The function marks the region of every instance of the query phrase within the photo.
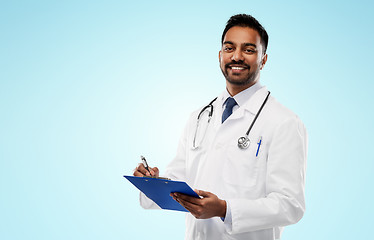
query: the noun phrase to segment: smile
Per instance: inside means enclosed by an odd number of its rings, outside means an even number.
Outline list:
[[[250,69],[250,66],[245,64],[236,64],[230,63],[232,64],[226,64],[226,68],[230,69],[234,71],[241,71],[246,69]]]

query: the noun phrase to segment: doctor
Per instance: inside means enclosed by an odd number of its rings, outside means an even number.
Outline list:
[[[265,87],[260,84],[260,71],[264,68],[268,57],[267,52],[268,36],[265,30],[257,20],[249,15],[241,14],[230,17],[222,36],[222,47],[219,53],[220,68],[226,80],[226,89],[213,101],[192,114],[181,137],[176,156],[166,169],[165,176],[175,180],[186,181],[200,195],[201,199],[190,197],[179,193],[171,194],[173,198],[186,208],[192,214],[186,214],[186,239],[234,239],[261,240],[280,239],[283,227],[297,222],[301,219],[305,210],[304,190],[307,150],[307,135],[304,125],[295,114],[275,100]],[[158,167],[150,168],[150,174],[140,163],[134,172],[134,176],[152,175],[159,176]],[[141,193],[140,201],[143,208],[158,208],[155,204]]]

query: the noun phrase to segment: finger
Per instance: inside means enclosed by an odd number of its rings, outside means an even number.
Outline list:
[[[173,193],[169,194],[172,196],[174,200],[175,200],[188,211],[196,218],[199,219],[201,216],[201,207],[199,206],[184,200],[180,198],[177,198]]]
[[[158,177],[158,171],[155,170],[157,169],[158,170],[156,167],[152,168],[150,167],[148,168],[151,176],[155,176]]]
[[[213,195],[215,195],[210,192],[205,191],[201,190],[194,189],[195,192],[200,196],[205,197],[209,197]]]
[[[198,212],[199,206],[184,200],[180,198],[174,198],[177,202],[190,212],[196,217]]]
[[[154,168],[150,168],[152,175],[153,175],[157,177],[159,176],[159,169],[156,167],[152,167]]]
[[[136,168],[134,172],[133,171],[133,176],[139,177],[143,177],[144,175],[138,171],[136,171]]]
[[[183,199],[181,200],[186,201],[196,205],[200,205],[201,199],[187,195],[179,193],[174,193],[174,195],[175,195],[177,199]]]
[[[133,176],[140,177],[144,175],[139,171],[139,164],[133,171]]]
[[[134,172],[134,176],[150,176],[150,173],[147,171],[142,163],[139,163],[136,169],[135,169],[136,171]]]

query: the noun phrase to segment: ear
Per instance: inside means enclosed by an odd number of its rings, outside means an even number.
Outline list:
[[[218,55],[219,59],[219,62],[221,62],[221,54],[222,54],[220,49],[219,53],[219,57]]]
[[[263,69],[265,64],[266,64],[268,55],[266,53],[262,58],[260,70],[262,70]]]

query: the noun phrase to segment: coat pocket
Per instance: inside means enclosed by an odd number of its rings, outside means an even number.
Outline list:
[[[225,154],[225,160],[223,166],[223,180],[227,183],[235,186],[246,187],[246,188],[255,186],[257,182],[259,170],[261,156],[261,152],[256,155],[257,150],[257,146],[255,143],[251,143],[247,149],[240,149],[236,144],[228,145]]]

